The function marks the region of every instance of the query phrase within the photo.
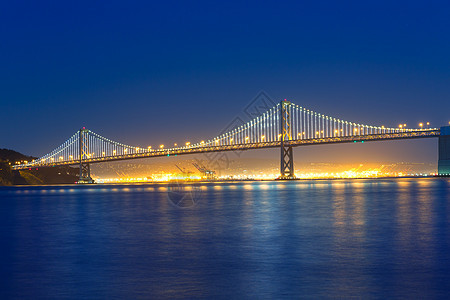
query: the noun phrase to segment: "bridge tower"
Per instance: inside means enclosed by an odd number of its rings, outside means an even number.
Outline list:
[[[439,143],[439,147],[438,168],[438,174],[442,176],[450,176],[450,126],[445,126],[440,128]]]
[[[295,179],[293,161],[293,151],[292,147],[289,142],[292,138],[291,119],[290,110],[291,102],[285,100],[280,102],[280,117],[279,115],[280,123],[280,130],[281,152],[281,156],[280,175],[277,179],[286,180],[290,180]]]
[[[79,179],[78,184],[94,183],[94,182],[90,175],[90,167],[89,163],[85,162],[84,163],[84,159],[89,158],[89,140],[88,136],[89,134],[89,130],[84,127],[79,131],[79,158],[80,162],[79,171],[80,171],[79,175]]]

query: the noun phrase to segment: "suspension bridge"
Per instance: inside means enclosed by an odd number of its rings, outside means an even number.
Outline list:
[[[83,127],[58,147],[49,153],[32,161],[11,166],[13,170],[21,170],[40,167],[48,167],[68,165],[79,165],[80,172],[79,183],[89,183],[93,182],[90,175],[90,164],[112,161],[136,159],[155,157],[226,151],[238,151],[265,148],[280,148],[280,179],[295,179],[293,160],[293,147],[322,144],[347,143],[439,137],[439,174],[450,174],[450,127],[432,128],[419,128],[413,129],[401,127],[393,128],[355,123],[325,115],[305,108],[288,101],[284,100],[255,118],[242,125],[211,139],[192,144],[188,143],[170,148],[157,148],[132,146],[111,140]]]

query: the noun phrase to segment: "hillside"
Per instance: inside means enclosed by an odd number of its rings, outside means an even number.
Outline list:
[[[11,170],[11,166],[17,162],[30,161],[36,158],[34,157],[25,155],[13,150],[7,149],[0,149],[0,185],[31,185],[54,184],[68,184],[75,183],[78,179],[78,175],[79,169],[67,166],[44,168],[35,168],[28,170],[15,171]]]

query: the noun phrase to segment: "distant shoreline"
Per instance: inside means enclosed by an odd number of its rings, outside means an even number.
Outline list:
[[[405,179],[444,178],[450,178],[450,176],[444,176],[434,175],[432,176],[413,176],[391,177],[358,178],[328,178],[306,179],[279,180],[273,179],[240,179],[226,180],[192,181],[158,181],[152,182],[148,181],[138,182],[125,182],[103,183],[104,182],[89,184],[66,183],[56,184],[30,185],[14,185],[0,186],[0,188],[5,187],[9,188],[12,187],[31,187],[72,186],[77,186],[118,185],[147,185],[155,184],[159,185],[176,184],[203,184],[226,183],[255,182],[287,182],[326,181],[349,180],[373,180],[400,179]]]

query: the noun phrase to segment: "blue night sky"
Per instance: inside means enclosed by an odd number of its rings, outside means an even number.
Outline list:
[[[242,111],[260,91],[264,90],[276,101],[286,98],[300,105],[331,116],[371,125],[397,126],[400,122],[412,127],[425,120],[438,127],[450,122],[450,3],[446,1],[341,1],[276,2],[208,1],[100,1],[4,1],[0,9],[0,86],[1,116],[0,148],[10,148],[26,154],[40,156],[50,151],[83,126],[111,139],[129,144],[145,146],[212,138]],[[412,151],[409,159],[436,161],[434,154],[421,154],[430,150],[435,151],[437,140],[398,142],[401,151]],[[397,142],[381,143],[373,148],[392,147]],[[413,151],[408,145],[417,145]]]

